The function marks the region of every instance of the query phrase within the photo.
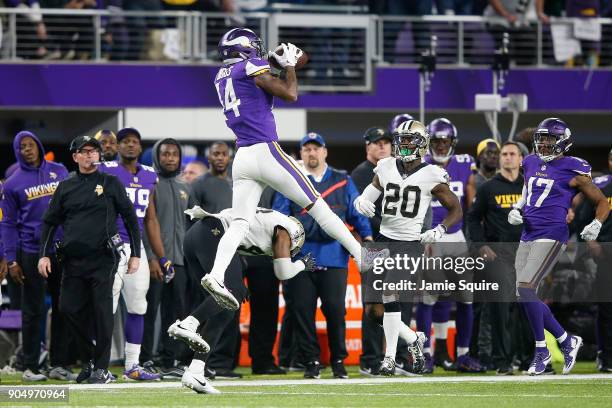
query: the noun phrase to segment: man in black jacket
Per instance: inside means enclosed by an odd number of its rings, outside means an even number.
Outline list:
[[[519,171],[523,153],[515,142],[507,142],[502,145],[500,155],[500,172],[478,188],[474,202],[467,215],[467,224],[470,235],[479,254],[487,260],[484,277],[489,281],[499,282],[502,292],[498,301],[490,304],[492,328],[492,358],[499,374],[512,374],[511,366],[513,354],[511,340],[512,332],[510,328],[511,315],[518,304],[509,302],[513,296],[515,277],[514,263],[515,243],[519,242],[522,230],[521,226],[508,225],[507,217],[514,204],[520,199],[524,182],[523,177]],[[499,242],[499,245],[488,245],[492,242]],[[483,299],[490,302],[494,299]]]
[[[122,244],[117,232],[117,215],[121,215],[127,229],[133,251],[128,263],[128,273],[133,273],[138,269],[140,258],[140,234],[135,212],[122,184],[116,177],[98,172],[97,166],[100,160],[101,147],[98,141],[88,135],[74,138],[70,146],[73,159],[78,165],[78,170],[58,185],[43,219],[38,268],[39,273],[46,278],[52,273],[50,255],[56,230],[61,224],[64,233],[59,256],[63,258],[64,275],[61,286],[60,307],[66,315],[78,343],[83,368],[76,382],[107,383],[115,380],[108,370],[113,322],[112,286],[119,258],[118,249]]]

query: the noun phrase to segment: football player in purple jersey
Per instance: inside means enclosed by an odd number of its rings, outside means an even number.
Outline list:
[[[274,96],[289,102],[297,102],[298,94],[295,67],[302,52],[293,44],[280,44],[284,54],[279,55],[275,52],[270,54],[286,72],[286,79],[273,76],[264,51],[262,41],[251,29],[235,28],[224,34],[219,43],[219,51],[223,64],[217,74],[214,82],[226,119],[227,126],[234,132],[238,149],[233,162],[232,171],[233,178],[232,223],[220,241],[212,271],[202,279],[202,286],[226,309],[237,310],[240,304],[224,284],[225,272],[237,248],[248,232],[250,224],[254,218],[257,205],[264,188],[268,185],[304,208],[330,236],[342,244],[360,265],[361,247],[338,216],[334,214],[310,182],[301,166],[280,148],[275,121],[272,111]]]
[[[569,335],[554,317],[547,305],[538,299],[536,291],[540,282],[551,271],[560,255],[564,250],[570,234],[566,219],[573,197],[580,192],[595,205],[595,219],[582,230],[581,237],[588,242],[596,239],[609,212],[609,205],[604,195],[591,181],[591,165],[582,159],[565,155],[572,145],[573,141],[571,131],[565,122],[557,118],[548,118],[541,122],[535,131],[533,137],[535,154],[528,155],[522,162],[525,181],[521,199],[507,217],[511,225],[524,225],[520,243],[516,254],[515,265],[517,280],[517,293],[522,303],[535,339],[535,356],[528,371],[529,375],[541,375],[552,357],[546,346],[544,328],[554,335],[564,356],[563,374],[569,373],[575,364],[577,353],[582,344],[582,338],[575,335]]]
[[[446,342],[451,305],[450,301],[443,301],[437,302],[437,296],[426,296],[423,303],[417,305],[417,328],[429,335],[433,321],[436,343],[436,355],[432,359],[431,340],[429,336],[425,344],[425,352],[426,364],[425,373],[432,373],[434,363],[446,369],[455,368],[462,372],[483,372],[483,367],[475,360],[468,355],[473,326],[473,312],[472,299],[462,298],[462,302],[457,302],[457,356],[454,366],[448,355]],[[430,137],[429,153],[425,156],[425,162],[438,165],[446,170],[450,178],[450,188],[460,201],[464,214],[468,210],[475,196],[475,174],[476,168],[474,159],[469,155],[465,154],[459,155],[455,154],[455,148],[458,142],[457,129],[451,121],[445,118],[436,118],[427,126]],[[463,219],[450,228],[440,242],[457,242],[456,252],[441,254],[459,256],[467,251],[466,240],[462,230]],[[432,227],[439,225],[449,212],[435,199],[432,203]],[[443,246],[443,250],[449,250],[450,246]]]
[[[134,206],[141,234],[146,230],[148,240],[157,259],[146,260],[145,250],[141,250],[143,260],[135,273],[128,273],[126,260],[130,258],[131,250],[124,223],[117,223],[119,234],[123,242],[123,253],[113,285],[113,309],[116,313],[120,294],[123,294],[127,309],[125,328],[126,348],[124,379],[144,381],[160,380],[160,374],[150,372],[140,366],[139,359],[144,329],[144,317],[147,307],[146,295],[148,290],[151,276],[161,281],[164,275],[173,275],[172,262],[165,258],[154,201],[154,189],[157,183],[157,174],[153,168],[139,163],[138,159],[142,151],[140,132],[132,128],[124,128],[117,133],[118,149],[118,161],[103,162],[99,170],[117,176],[125,187],[127,194]]]

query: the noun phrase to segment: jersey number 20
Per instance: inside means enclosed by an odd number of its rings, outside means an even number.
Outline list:
[[[237,98],[234,88],[232,78],[228,78],[225,82],[223,89],[223,96],[222,98],[220,83],[215,83],[215,85],[220,103],[223,107],[224,113],[231,111],[233,111],[235,117],[239,117],[240,113],[238,107],[240,106],[241,102],[239,98]]]
[[[417,215],[419,208],[421,191],[419,187],[410,185],[405,187],[402,189],[399,185],[392,183],[388,183],[385,187],[385,191],[383,211],[383,215],[397,216],[398,210],[402,217],[409,218],[413,218]],[[399,203],[401,199],[401,204]]]

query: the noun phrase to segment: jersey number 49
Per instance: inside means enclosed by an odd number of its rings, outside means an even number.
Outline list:
[[[403,188],[399,185],[392,183],[387,183],[385,187],[385,193],[383,207],[383,215],[397,216],[399,210],[399,215],[406,218],[414,218],[418,213],[419,208],[421,191],[418,186],[408,185]]]

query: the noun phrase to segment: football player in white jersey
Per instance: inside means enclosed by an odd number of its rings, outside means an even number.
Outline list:
[[[290,279],[303,270],[315,270],[315,259],[309,254],[293,263],[291,258],[300,252],[305,240],[305,233],[302,225],[297,219],[269,209],[258,208],[248,232],[238,247],[238,253],[247,256],[265,255],[272,257],[275,275],[280,280]],[[185,320],[179,320],[169,327],[168,332],[170,336],[184,342],[192,348],[196,353],[190,365],[183,375],[182,384],[200,393],[219,393],[204,377],[204,366],[210,350],[215,347],[221,335],[226,321],[230,321],[234,314],[218,305],[213,297],[209,295]],[[217,214],[210,214],[198,207],[185,211],[193,218],[203,219],[192,226],[186,234],[184,246],[187,269],[197,275],[210,273],[214,263],[215,253],[222,235],[227,231],[232,219],[232,209],[226,209]],[[242,274],[242,265],[236,254],[232,259],[227,270],[225,284],[241,303],[247,293]]]
[[[354,202],[355,207],[361,214],[372,218],[375,209],[374,202],[383,193],[382,218],[380,233],[377,242],[411,242],[427,244],[439,241],[449,228],[459,221],[462,217],[461,205],[450,189],[448,174],[440,167],[422,162],[422,157],[428,146],[429,136],[424,125],[416,120],[410,120],[399,125],[393,133],[393,141],[394,157],[380,160],[374,170],[375,174],[372,182]],[[393,375],[395,371],[395,358],[398,336],[406,341],[413,359],[412,372],[421,372],[424,366],[423,345],[426,336],[421,332],[415,333],[401,320],[399,292],[385,292],[382,297],[382,303],[366,303],[366,314],[383,326],[386,342],[386,353],[380,369],[381,375]],[[444,220],[434,228],[421,233],[424,218],[433,196],[449,211]],[[423,253],[422,246],[412,246],[417,257]]]

